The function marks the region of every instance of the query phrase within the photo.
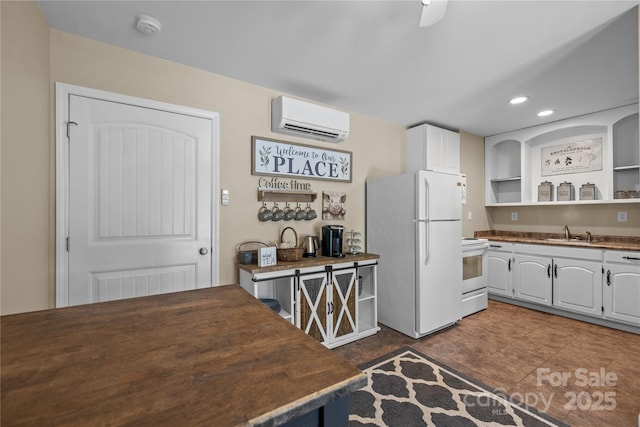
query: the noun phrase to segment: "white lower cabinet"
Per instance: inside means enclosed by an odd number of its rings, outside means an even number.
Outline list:
[[[523,254],[516,252],[514,256],[514,297],[523,300],[549,306],[552,304],[552,276],[551,274],[553,259],[551,258],[527,254]]]
[[[513,292],[512,280],[513,274],[513,249],[514,245],[512,243],[494,242],[489,242],[489,247],[487,252],[488,276],[487,286],[489,294],[501,295],[502,296],[513,297]]]
[[[547,306],[552,306],[565,310],[601,317],[602,313],[602,251],[598,249],[591,249],[544,245],[514,244],[514,298]]]
[[[571,312],[599,319],[600,324],[623,328],[622,323],[640,328],[640,252],[607,250],[576,247],[495,242],[491,242],[488,252],[489,266],[489,293],[503,301],[507,298],[515,302],[519,300],[553,308],[554,313],[561,314]],[[511,285],[514,292],[508,292]]]
[[[280,315],[311,336],[330,348],[338,346],[376,333],[380,329],[377,325],[377,308],[376,304],[377,286],[377,262],[373,260],[347,263],[320,265],[310,267],[274,271],[257,269],[251,272],[240,268],[240,285],[257,298],[277,298],[282,308]]]
[[[640,326],[640,253],[636,252],[620,251],[605,251],[605,282],[603,295],[604,303],[604,314],[605,318]]]
[[[593,261],[555,257],[553,271],[553,305],[560,308],[595,316],[602,316],[602,261]],[[594,256],[601,257],[600,251],[592,251]]]

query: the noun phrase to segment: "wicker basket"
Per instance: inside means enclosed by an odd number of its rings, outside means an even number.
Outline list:
[[[295,240],[294,240],[296,247],[292,248],[277,248],[277,260],[285,262],[298,261],[302,259],[304,249],[297,247],[298,243],[298,237],[296,231],[291,227],[285,227],[282,231],[280,237],[280,243],[283,243],[283,239],[285,231],[289,229],[294,233]]]

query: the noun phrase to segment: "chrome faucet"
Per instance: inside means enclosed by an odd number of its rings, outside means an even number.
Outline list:
[[[570,231],[568,225],[565,225],[564,228],[565,239],[570,241],[571,237]]]
[[[591,232],[587,231],[585,232],[587,233],[585,233],[587,237],[587,242],[591,243],[593,240]]]

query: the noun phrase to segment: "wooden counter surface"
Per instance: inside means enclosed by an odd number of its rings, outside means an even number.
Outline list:
[[[378,254],[363,253],[353,255],[348,254],[341,258],[319,256],[308,258],[302,258],[301,260],[289,262],[278,261],[276,266],[260,267],[256,264],[237,264],[239,268],[252,274],[272,272],[295,269],[344,263],[349,263],[372,260],[381,258]]]
[[[71,425],[84,426],[107,425],[206,425],[211,426],[276,425],[322,406],[363,386],[367,379],[359,370],[292,325],[237,285],[230,285],[205,289],[5,316],[1,317],[1,425]]]

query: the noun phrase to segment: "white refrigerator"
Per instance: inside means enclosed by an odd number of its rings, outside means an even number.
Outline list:
[[[379,322],[411,337],[418,338],[454,324],[462,317],[461,285],[462,281],[461,222],[462,181],[460,175],[428,171],[419,171],[416,173],[370,179],[366,181],[366,244],[367,252],[379,254],[378,283],[378,316]]]

